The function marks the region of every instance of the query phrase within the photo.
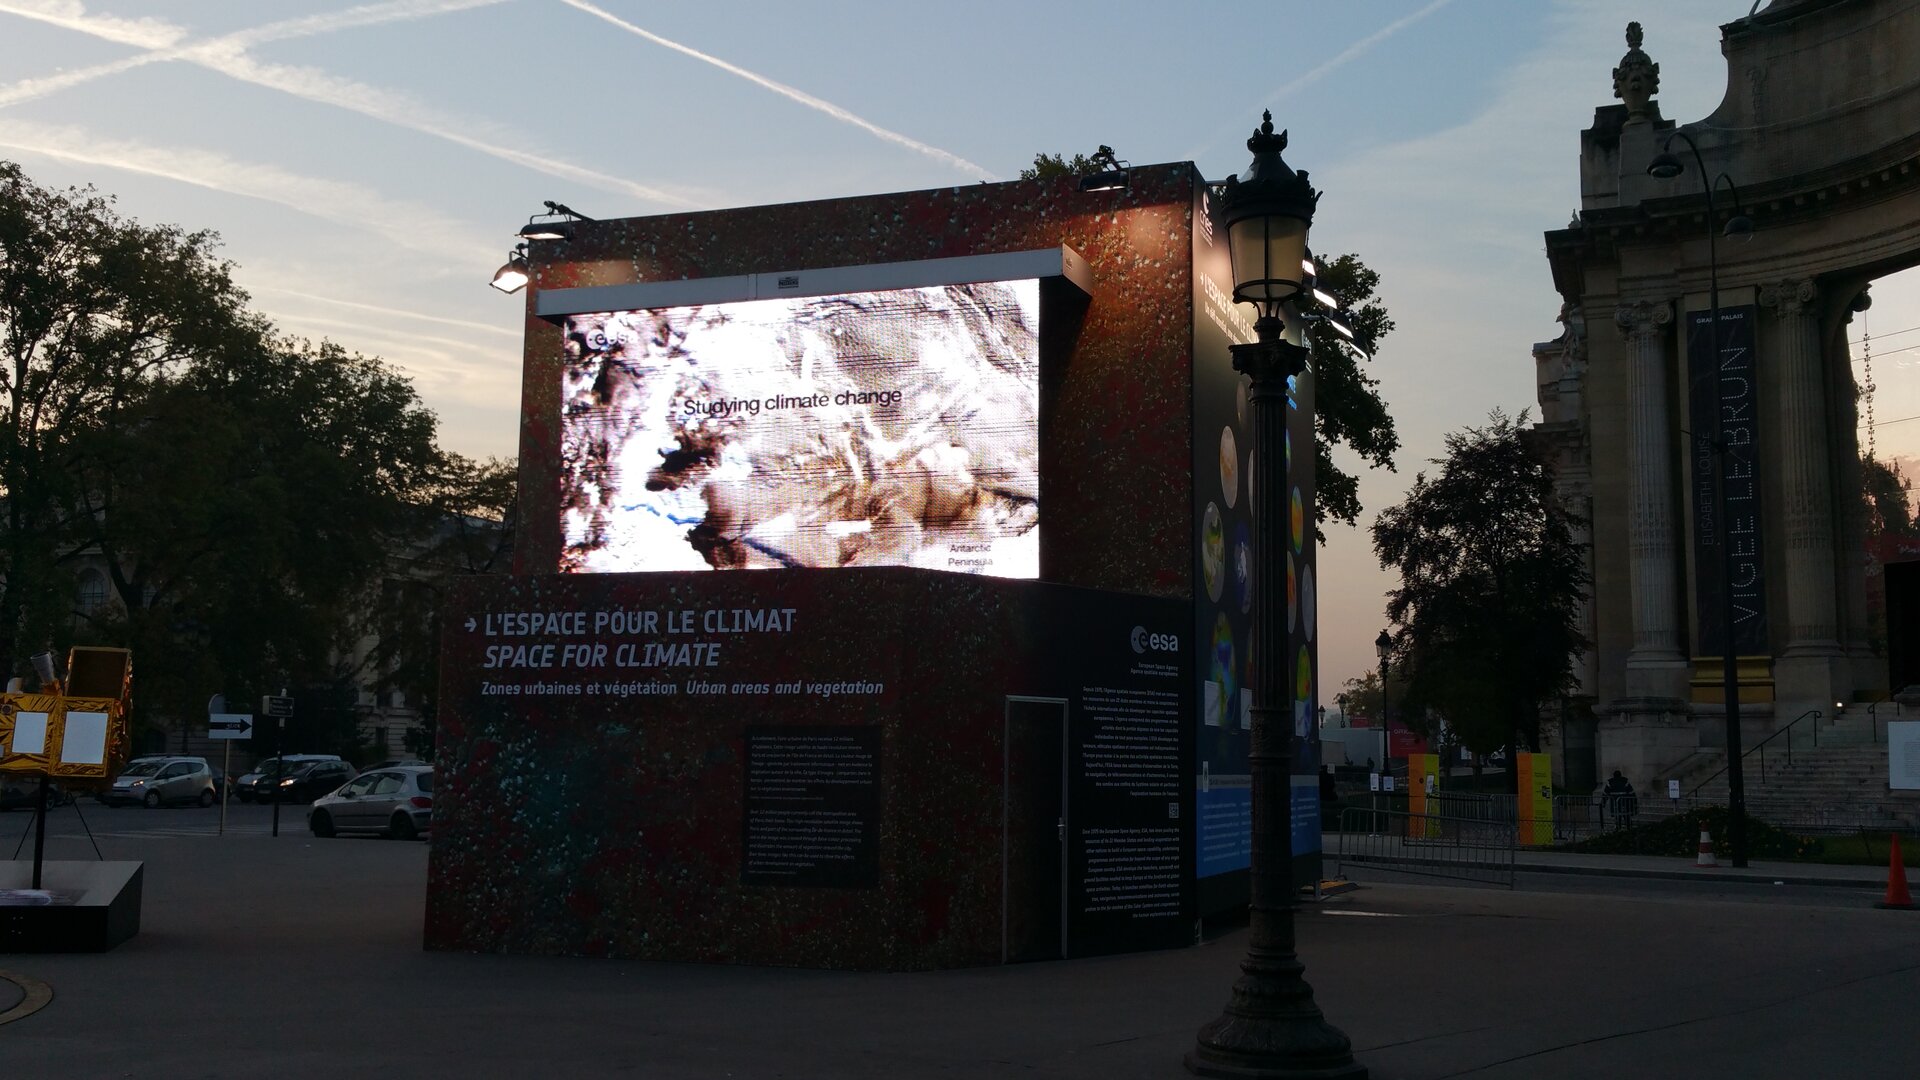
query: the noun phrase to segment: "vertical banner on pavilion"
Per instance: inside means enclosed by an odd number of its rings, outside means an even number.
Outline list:
[[[1248,315],[1232,299],[1232,274],[1224,229],[1215,221],[1206,184],[1197,181],[1193,211],[1193,531],[1195,551],[1193,574],[1193,644],[1197,752],[1195,785],[1196,877],[1207,878],[1249,868],[1251,845],[1251,797],[1249,757],[1253,673],[1251,646],[1254,559],[1251,484],[1253,467],[1248,379],[1233,369],[1229,346],[1256,340]]]
[[[1315,571],[1312,378],[1309,372],[1290,386],[1284,470],[1288,503],[1279,514],[1285,525],[1254,564],[1252,472],[1268,465],[1253,461],[1249,379],[1233,370],[1229,346],[1256,340],[1248,314],[1232,301],[1232,273],[1224,230],[1215,222],[1207,186],[1197,183],[1194,207],[1193,307],[1194,647],[1197,696],[1196,876],[1205,879],[1250,867],[1251,794],[1248,758],[1253,687],[1258,679],[1289,724],[1293,755],[1289,814],[1296,881],[1313,881],[1319,876],[1321,849]],[[1287,574],[1286,646],[1282,671],[1265,673],[1252,670],[1253,574]]]
[[[1735,655],[1755,656],[1768,654],[1757,444],[1758,397],[1754,326],[1758,315],[1755,305],[1721,307],[1717,358],[1709,311],[1690,311],[1686,319],[1689,388],[1690,478],[1693,513],[1694,584],[1697,614],[1696,655],[1715,656],[1724,654],[1723,591],[1729,581],[1732,587]],[[1724,430],[1728,471],[1724,505],[1716,495],[1718,455],[1712,438]],[[1723,564],[1719,515],[1725,512],[1731,542],[1732,564],[1730,575]]]

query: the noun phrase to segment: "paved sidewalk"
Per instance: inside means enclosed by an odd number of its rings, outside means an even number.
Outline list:
[[[77,1077],[338,1077],[378,1073],[430,1078],[647,1076],[649,1080],[901,1078],[1176,1079],[1199,1026],[1220,1014],[1247,943],[1243,928],[1168,952],[944,972],[884,974],[422,952],[419,943],[427,845],[297,836],[115,842],[108,856],[147,861],[145,921],[139,937],[107,955],[0,955],[0,968],[52,986],[51,1004],[0,1029],[0,1077],[10,1080]],[[1685,887],[1648,883],[1657,893],[1613,894],[1444,887],[1419,882],[1375,884],[1300,911],[1298,941],[1318,1001],[1378,1080],[1522,1080],[1684,1076],[1691,1080],[1913,1076],[1910,1002],[1920,998],[1920,914],[1874,910],[1865,890],[1825,889],[1812,905],[1675,899]],[[85,842],[62,841],[50,858],[92,858]],[[1636,868],[1619,857],[1589,857],[1604,871]]]
[[[1655,879],[1849,887],[1885,889],[1889,879],[1887,866],[1838,865],[1788,861],[1752,860],[1747,868],[1734,868],[1725,854],[1717,855],[1715,867],[1698,867],[1694,858],[1645,855],[1616,855],[1523,848],[1512,852],[1515,869],[1522,873],[1555,873]],[[1325,860],[1330,870],[1338,863],[1346,837],[1338,832],[1324,835]],[[1405,850],[1408,861],[1421,861],[1429,851],[1447,850],[1444,845],[1426,848],[1409,844]],[[1373,860],[1380,865],[1391,866],[1392,858]]]

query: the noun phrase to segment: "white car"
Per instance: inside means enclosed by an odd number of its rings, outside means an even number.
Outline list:
[[[364,773],[336,790],[315,800],[309,815],[309,827],[314,836],[324,838],[347,832],[366,832],[408,841],[430,831],[433,784],[433,767],[421,765],[379,769]]]

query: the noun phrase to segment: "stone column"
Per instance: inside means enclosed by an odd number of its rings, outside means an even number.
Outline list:
[[[1808,278],[1768,285],[1761,290],[1761,303],[1772,311],[1776,332],[1764,354],[1771,353],[1777,372],[1780,409],[1777,453],[1769,456],[1780,470],[1783,505],[1780,516],[1787,580],[1788,632],[1782,656],[1839,654],[1835,593],[1836,575],[1831,457],[1826,422],[1826,402],[1816,285]]]
[[[1684,690],[1685,673],[1678,613],[1681,607],[1676,574],[1678,529],[1676,520],[1668,382],[1668,347],[1673,314],[1670,302],[1622,304],[1616,311],[1615,320],[1626,339],[1629,442],[1629,547],[1634,641],[1628,659],[1630,693],[1636,696],[1676,696]],[[1634,669],[1681,669],[1677,679],[1661,677],[1635,685]]]

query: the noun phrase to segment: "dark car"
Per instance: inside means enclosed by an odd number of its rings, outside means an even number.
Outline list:
[[[0,810],[23,809],[37,809],[39,797],[39,781],[37,777],[0,776]],[[50,806],[63,806],[73,801],[72,796],[62,791],[59,784],[50,782],[48,786],[48,801]]]
[[[256,787],[256,798],[261,801],[308,803],[339,788],[357,775],[353,767],[340,760],[314,762],[300,766],[271,785],[271,792],[265,784]]]

